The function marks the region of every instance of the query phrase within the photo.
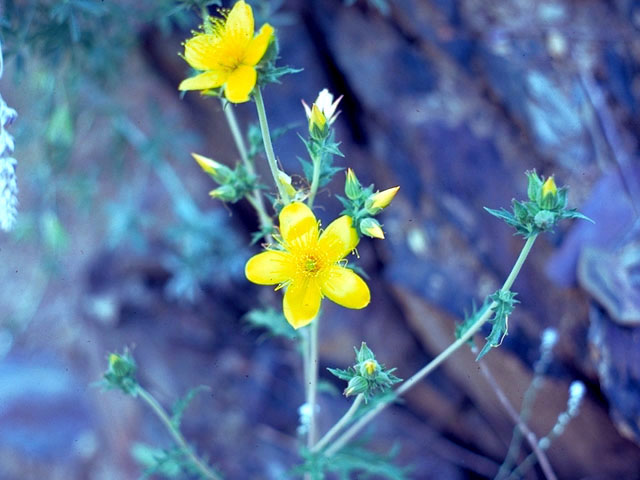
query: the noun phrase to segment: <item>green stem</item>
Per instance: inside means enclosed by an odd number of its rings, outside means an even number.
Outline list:
[[[321,159],[316,155],[312,158],[313,166],[312,183],[311,183],[309,195],[307,202],[309,208],[312,208],[319,185],[320,173]]]
[[[358,394],[351,406],[343,416],[321,439],[312,449],[313,453],[320,451],[323,448],[332,440],[339,431],[349,423],[359,408],[364,398],[363,394]]]
[[[167,413],[154,397],[142,387],[138,385],[137,393],[151,408],[168,430],[174,440],[189,458],[194,466],[197,468],[204,478],[211,480],[223,480],[220,476],[212,471],[202,460],[195,455],[191,447],[189,446],[179,430],[175,427]]]
[[[252,177],[257,178],[256,172],[253,164],[249,158],[243,136],[238,124],[233,107],[228,101],[221,99],[222,107],[233,138],[242,161],[248,174]],[[256,211],[263,231],[270,231],[273,225],[272,219],[267,213],[263,197],[256,187],[251,194],[247,195],[247,199]],[[267,242],[272,243],[272,238],[270,234],[267,237]]]
[[[307,402],[310,406],[311,411],[310,415],[307,441],[307,445],[310,449],[314,446],[316,439],[316,414],[317,392],[318,370],[318,329],[319,317],[315,317],[310,326],[309,340],[308,383]]]
[[[263,99],[260,88],[256,87],[254,91],[254,96],[262,135],[266,154],[270,170],[279,193],[285,204],[289,204],[291,200],[288,194],[282,185],[278,178],[278,169],[273,148]]]
[[[330,457],[336,453],[342,448],[372,420],[392,403],[398,397],[404,394],[419,382],[464,344],[491,318],[493,308],[497,307],[497,302],[493,302],[484,309],[478,320],[458,339],[454,342],[424,367],[411,377],[398,388],[392,398],[378,404],[340,436],[325,452],[325,457]],[[500,290],[505,291],[510,289],[521,269],[536,239],[536,235],[528,238],[508,277]]]

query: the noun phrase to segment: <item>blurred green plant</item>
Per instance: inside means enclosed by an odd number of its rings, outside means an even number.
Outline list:
[[[137,366],[130,351],[125,349],[123,353],[110,353],[108,357],[108,366],[103,375],[103,379],[95,384],[106,390],[119,390],[126,395],[140,399],[147,404],[163,424],[174,441],[176,446],[170,449],[163,449],[141,444],[133,445],[132,454],[146,469],[142,478],[148,478],[153,475],[160,474],[169,478],[175,478],[183,473],[195,475],[199,478],[211,480],[221,480],[220,475],[201,458],[197,456],[193,448],[188,444],[180,430],[182,417],[189,404],[198,393],[210,389],[205,386],[199,386],[192,389],[174,404],[171,413],[167,412],[153,396],[139,384],[136,376]]]

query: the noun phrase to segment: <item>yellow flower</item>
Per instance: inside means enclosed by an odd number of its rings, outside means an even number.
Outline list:
[[[321,299],[326,296],[334,302],[347,308],[358,309],[364,308],[370,301],[370,290],[361,277],[343,265],[342,259],[357,247],[359,239],[356,231],[353,227],[351,217],[344,215],[335,220],[320,234],[318,223],[312,211],[304,203],[294,202],[284,207],[279,216],[282,250],[268,250],[252,257],[247,263],[245,269],[246,276],[251,282],[263,285],[275,285],[286,286],[283,302],[283,309],[286,320],[296,329],[309,324],[316,316],[320,307]]]
[[[211,33],[197,33],[183,44],[185,48],[184,59],[195,69],[203,72],[181,82],[179,90],[208,90],[224,86],[225,96],[230,102],[241,103],[249,100],[249,96],[256,84],[257,74],[255,67],[263,57],[273,37],[274,28],[267,24],[263,25],[259,32],[254,36],[254,21],[251,7],[242,0],[239,0],[224,19],[208,19],[211,24]]]

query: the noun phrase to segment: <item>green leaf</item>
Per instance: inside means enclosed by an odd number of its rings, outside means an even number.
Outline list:
[[[183,413],[195,396],[199,393],[205,391],[209,391],[212,389],[209,387],[204,385],[200,385],[189,390],[189,392],[175,403],[172,408],[172,414],[171,419],[172,423],[176,429],[179,429]]]
[[[342,380],[347,381],[347,382],[353,378],[356,374],[355,370],[351,367],[350,366],[347,370],[328,368],[326,369],[335,376]]]
[[[292,340],[299,338],[299,334],[286,320],[283,313],[272,308],[268,308],[264,309],[255,309],[246,314],[244,318],[250,324],[252,328],[266,329],[271,337],[283,337]]]
[[[486,337],[487,342],[475,360],[478,361],[489,352],[492,348],[496,348],[500,346],[504,338],[508,333],[507,317],[499,317],[494,321],[491,332],[488,337]]]

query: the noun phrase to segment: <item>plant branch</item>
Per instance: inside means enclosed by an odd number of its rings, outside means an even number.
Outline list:
[[[404,394],[424,378],[469,340],[491,317],[493,309],[498,306],[497,302],[493,302],[484,309],[478,320],[458,339],[454,342],[424,367],[405,382],[395,391],[395,395],[389,399],[378,404],[345,432],[325,451],[325,456],[330,457],[336,453],[342,448],[372,420],[392,403],[398,397]],[[528,238],[508,277],[501,288],[502,291],[508,291],[517,277],[537,237],[535,235]]]
[[[150,393],[140,386],[138,386],[137,393],[151,408],[168,430],[174,440],[189,458],[194,466],[202,474],[204,478],[211,480],[223,480],[220,476],[211,470],[193,451],[184,438],[179,430],[174,425],[166,411]]]
[[[253,164],[249,158],[243,136],[239,127],[233,106],[227,101],[221,98],[222,108],[226,119],[239,154],[247,172],[252,177],[257,178],[256,172]],[[247,195],[247,199],[256,211],[261,226],[264,231],[270,231],[273,225],[272,219],[267,213],[263,197],[257,187],[256,187],[251,194]],[[271,234],[267,234],[267,240],[269,244],[273,242]]]
[[[496,394],[500,402],[503,406],[507,413],[520,430],[522,434],[526,439],[535,455],[538,459],[541,468],[547,480],[556,480],[557,478],[546,455],[543,450],[538,447],[538,440],[536,436],[522,419],[506,396],[504,392],[498,384],[495,378],[487,366],[484,362],[479,362],[480,371]]]
[[[278,169],[273,148],[263,99],[260,88],[256,87],[254,91],[254,95],[263,141],[268,162],[275,183],[281,197],[285,204],[289,204],[291,200],[289,195],[281,184],[278,178]]]
[[[346,426],[351,420],[359,408],[365,397],[361,394],[356,396],[354,401],[346,413],[338,421],[320,440],[311,450],[314,453],[318,452],[328,444],[342,428]]]

